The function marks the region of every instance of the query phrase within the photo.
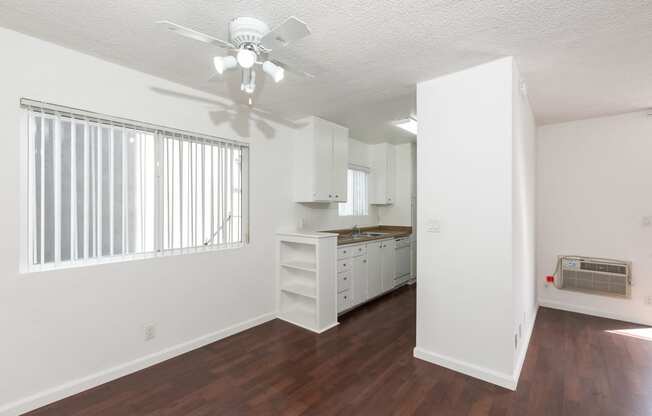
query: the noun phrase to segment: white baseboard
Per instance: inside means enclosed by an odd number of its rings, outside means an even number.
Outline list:
[[[414,348],[414,357],[470,376],[512,390],[516,390],[516,381],[512,375],[495,371],[488,368],[479,366],[450,357],[445,356],[417,347]]]
[[[414,347],[414,356],[418,358],[453,370],[514,391],[516,390],[534,327],[538,311],[537,307],[523,337],[521,347],[517,358],[515,370],[512,375],[505,373],[499,372],[480,366],[432,352],[419,347]]]
[[[515,389],[516,389],[527,353],[527,352],[532,334],[536,321],[537,313],[538,315],[539,306],[537,305],[530,321],[527,326],[525,334],[521,341],[521,345],[513,377]]]
[[[60,385],[37,393],[7,404],[0,405],[0,416],[15,416],[38,408],[116,379],[130,374],[222,339],[277,318],[275,313],[268,313],[226,328],[162,350],[148,355],[81,378],[70,381]]]
[[[339,322],[335,322],[319,330],[312,328],[309,326],[302,324],[284,316],[281,314],[277,314],[276,318],[283,321],[299,327],[306,330],[319,334],[323,333],[332,328],[339,325]]]
[[[553,300],[539,299],[539,305],[545,307],[583,314],[605,318],[645,325],[652,326],[652,319],[648,319],[614,313],[601,309],[597,309],[565,303]]]

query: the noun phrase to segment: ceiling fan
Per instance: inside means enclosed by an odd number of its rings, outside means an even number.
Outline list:
[[[306,24],[294,16],[290,16],[280,25],[271,31],[267,24],[257,19],[249,17],[239,17],[232,20],[229,24],[229,41],[225,41],[169,21],[162,21],[158,22],[177,34],[225,49],[230,53],[225,56],[216,56],[213,61],[217,73],[222,74],[226,71],[237,68],[241,68],[241,81],[240,90],[250,95],[248,104],[251,104],[251,97],[256,87],[256,74],[255,67],[258,66],[277,83],[283,80],[286,70],[308,78],[314,78],[314,75],[307,72],[291,68],[286,64],[269,56],[274,49],[286,47],[290,44],[309,35],[310,31]]]

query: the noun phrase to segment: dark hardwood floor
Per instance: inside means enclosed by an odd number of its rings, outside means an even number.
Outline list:
[[[639,327],[631,324],[544,308],[540,309],[517,391],[512,392],[413,358],[412,352],[415,342],[415,287],[406,287],[345,316],[338,327],[321,335],[316,335],[278,320],[270,322],[147,369],[37,410],[32,415],[391,415],[560,415],[579,416],[652,415],[652,341],[605,331]]]

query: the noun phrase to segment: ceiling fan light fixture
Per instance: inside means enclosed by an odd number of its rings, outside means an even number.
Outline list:
[[[213,61],[216,71],[221,75],[227,70],[234,68],[238,65],[237,61],[235,57],[229,55],[224,57],[219,56],[215,57]]]
[[[254,93],[255,89],[255,82],[256,72],[252,69],[242,69],[242,75],[241,90],[250,95]]]
[[[240,66],[245,69],[251,68],[255,64],[257,56],[255,52],[251,50],[245,48],[238,50],[237,55],[237,61]]]
[[[255,18],[247,17],[238,17],[229,22],[229,42],[167,20],[156,22],[179,35],[188,38],[229,51],[234,51],[235,53],[212,58],[216,72],[221,75],[229,69],[240,68],[242,79],[240,87],[242,91],[250,95],[249,102],[251,102],[256,87],[255,83],[256,71],[255,65],[262,65],[261,69],[277,83],[284,79],[285,71],[289,71],[306,78],[315,78],[312,74],[294,68],[276,59],[269,58],[267,62],[263,62],[274,50],[283,48],[311,34],[307,24],[296,17],[290,16],[277,26],[272,29],[264,22]]]
[[[284,79],[285,69],[277,65],[270,61],[265,61],[262,65],[262,70],[266,73],[277,83]]]

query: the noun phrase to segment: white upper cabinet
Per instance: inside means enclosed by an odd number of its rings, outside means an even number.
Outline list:
[[[343,202],[347,201],[348,148],[349,139],[348,138],[349,133],[348,128],[330,123],[332,124],[333,140],[333,181],[332,185],[334,198],[333,201],[338,202]]]
[[[371,155],[371,172],[370,179],[371,183],[370,192],[370,203],[377,205],[393,204],[395,200],[396,174],[395,147],[391,144],[385,143],[370,146]]]
[[[316,117],[311,117],[301,121],[307,125],[299,131],[294,141],[294,174],[294,202],[344,202],[347,198],[348,141],[348,128],[336,124]]]

